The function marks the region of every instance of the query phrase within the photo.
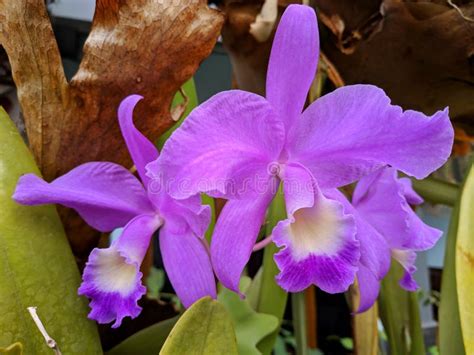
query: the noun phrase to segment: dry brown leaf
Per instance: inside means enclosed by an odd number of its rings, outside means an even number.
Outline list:
[[[323,13],[325,18],[339,17],[344,23],[344,33],[334,33],[332,25],[327,26],[334,35],[332,39],[324,42],[323,47],[325,53],[336,67],[347,84],[368,83],[377,85],[384,89],[394,102],[406,109],[415,109],[430,114],[449,105],[451,116],[456,124],[460,123],[471,135],[474,131],[474,23],[464,20],[455,9],[451,8],[446,2],[405,2],[398,0],[378,0],[355,2],[350,7],[345,0],[316,0],[320,17]],[[465,15],[474,17],[474,4],[470,3],[460,7]],[[366,33],[357,41],[351,41],[354,37],[354,33]],[[363,32],[364,25],[371,22],[370,30]],[[346,45],[351,44],[350,51]]]
[[[414,109],[430,114],[449,105],[454,124],[466,131],[469,136],[474,136],[474,45],[474,23],[466,20],[444,0],[405,1],[399,0],[313,0],[313,4],[317,10],[319,21],[328,29],[322,32],[322,51],[327,57],[329,64],[327,73],[334,85],[362,83],[374,84],[384,89],[395,104],[401,105],[405,109]],[[257,42],[248,32],[262,5],[262,1],[226,0],[222,7],[228,16],[223,31],[224,43],[230,54],[233,66],[235,82],[239,88],[263,94],[265,89],[265,76],[272,38],[262,43]],[[464,17],[474,18],[474,2],[457,1]],[[279,14],[285,9],[284,1],[279,1]]]
[[[116,162],[126,166],[131,165],[127,150],[121,136],[116,115],[119,102],[129,94],[141,94],[146,98],[137,106],[136,121],[138,128],[151,139],[155,139],[174,123],[170,113],[170,106],[174,95],[183,83],[193,75],[201,61],[209,55],[218,37],[223,20],[222,14],[209,8],[205,0],[184,0],[177,2],[146,0],[97,0],[96,9],[91,31],[84,47],[84,55],[78,71],[69,84],[65,78],[60,56],[43,0],[0,0],[0,42],[8,53],[27,129],[30,145],[46,179],[50,180],[87,161],[104,160]],[[88,229],[82,230],[82,223],[72,220],[74,213],[70,211],[62,211],[75,252],[87,254],[91,246],[87,241],[92,232]]]

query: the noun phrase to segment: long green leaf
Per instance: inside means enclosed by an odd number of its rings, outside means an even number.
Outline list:
[[[106,355],[133,355],[137,354],[144,355],[156,355],[159,349],[161,349],[172,329],[180,317],[176,316],[148,327],[134,334],[122,342],[106,353]]]
[[[183,314],[172,330],[159,354],[165,355],[186,354],[220,354],[237,355],[238,353],[235,333],[230,316],[223,305],[209,297],[205,297],[194,304]]]
[[[467,354],[474,354],[474,165],[472,165],[468,174],[462,192],[460,200],[458,228],[457,232],[456,253],[455,263],[459,310],[462,334],[465,349]]]
[[[102,354],[101,348],[95,323],[87,319],[88,308],[86,299],[77,295],[77,289],[80,283],[80,275],[60,221],[54,206],[29,207],[16,204],[11,198],[19,177],[26,173],[39,173],[31,154],[4,110],[0,107],[0,294],[0,347],[5,347],[15,342],[21,342],[26,354],[51,354],[52,350],[47,347],[44,339],[27,311],[28,306],[37,306],[37,312],[48,333],[58,344],[61,351],[65,354]]]
[[[287,302],[288,294],[276,284],[275,278],[279,271],[274,261],[273,256],[279,250],[273,242],[265,248],[264,254],[262,278],[257,310],[260,313],[266,313],[276,316],[281,323]],[[284,197],[280,187],[270,207],[267,226],[267,235],[270,235],[275,225],[281,220],[286,218],[286,211]],[[278,329],[262,340],[258,345],[258,349],[264,354],[269,354],[274,346],[278,333]]]
[[[455,206],[452,212],[446,243],[446,248],[441,289],[440,305],[439,312],[439,345],[440,355],[448,354],[464,355],[465,353],[462,336],[458,300],[457,289],[455,260],[458,223],[460,212],[460,204],[458,198],[458,202]]]

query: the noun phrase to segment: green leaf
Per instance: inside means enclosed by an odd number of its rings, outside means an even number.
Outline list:
[[[399,285],[399,281],[402,277],[404,272],[403,268],[396,262],[393,261],[389,272],[382,282],[381,292],[379,298],[379,312],[385,329],[387,333],[391,354],[410,354],[417,355],[426,353],[425,349],[419,309],[418,298],[416,293],[405,291]]]
[[[460,212],[460,200],[459,198],[452,212],[446,243],[446,248],[441,289],[439,316],[439,352],[442,354],[449,354],[464,355],[465,353],[461,328],[457,289],[455,260],[456,252],[456,243],[458,231],[458,223]]]
[[[185,312],[173,328],[164,345],[160,353],[163,355],[186,354],[222,354],[237,355],[238,353],[235,334],[230,316],[223,305],[209,297],[205,297],[198,301]]]
[[[236,334],[239,354],[244,355],[256,355],[260,354],[256,346],[260,340],[275,331],[278,327],[279,321],[275,316],[271,315],[258,313],[254,311],[247,300],[243,300],[235,293],[223,287],[218,296],[218,300],[224,305],[231,316]],[[241,290],[248,289],[251,281],[249,277],[243,277],[240,286]]]
[[[288,294],[280,287],[276,283],[275,278],[279,271],[273,259],[274,254],[280,250],[273,242],[265,248],[263,262],[262,278],[257,310],[260,313],[264,313],[273,315],[277,317],[281,323],[284,313],[288,297]],[[286,218],[286,210],[284,198],[281,185],[270,207],[266,232],[267,235],[270,235],[275,225],[281,220]],[[278,333],[278,329],[261,341],[258,345],[259,350],[264,354],[270,354],[276,340]]]
[[[0,348],[0,354],[9,355],[22,355],[23,353],[23,347],[21,343],[17,342],[5,348]]]
[[[459,215],[457,234],[455,264],[458,301],[462,335],[465,349],[467,354],[474,354],[474,233],[474,165],[472,165],[468,174],[462,192],[460,200]]]
[[[159,349],[161,349],[172,329],[180,317],[176,316],[148,327],[134,334],[122,342],[106,353],[106,355],[133,355],[137,354],[144,355],[156,355]]]
[[[52,350],[47,347],[44,339],[27,311],[27,307],[36,305],[38,314],[50,336],[57,342],[59,347],[64,354],[101,354],[102,352],[95,323],[87,319],[88,308],[86,299],[77,295],[77,289],[80,283],[80,275],[59,218],[54,206],[39,206],[33,207],[17,205],[11,198],[19,177],[26,173],[39,173],[32,156],[5,111],[0,108],[0,249],[0,347],[4,347],[16,342],[22,342],[26,354],[51,354]]]

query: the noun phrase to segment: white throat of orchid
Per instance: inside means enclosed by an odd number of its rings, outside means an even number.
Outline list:
[[[157,213],[156,216],[148,216],[148,220],[144,222],[137,219],[133,220],[123,229],[121,234],[117,239],[113,241],[110,247],[105,249],[95,249],[91,255],[92,264],[90,265],[93,270],[94,285],[102,292],[118,293],[123,296],[131,294],[136,288],[141,276],[139,269],[148,249],[153,232],[163,224],[163,220]],[[141,229],[146,226],[146,230]]]
[[[128,295],[133,292],[136,286],[136,280],[139,270],[137,265],[127,263],[126,259],[120,254],[116,247],[113,246],[106,249],[99,249],[98,253],[100,253],[97,258],[95,278],[94,283],[101,290],[105,292],[117,292],[124,296]]]
[[[292,255],[297,261],[306,258],[311,254],[318,255],[334,255],[343,247],[344,234],[347,230],[347,219],[342,217],[342,206],[335,202],[322,198],[317,198],[313,207],[300,209],[295,212],[293,216],[294,220],[288,227],[288,233],[290,238]]]

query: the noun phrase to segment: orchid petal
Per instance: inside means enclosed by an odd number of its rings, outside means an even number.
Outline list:
[[[96,229],[103,232],[110,231],[118,227],[122,227],[137,215],[149,213],[153,211],[142,184],[126,169],[113,163],[94,162],[81,165],[62,176],[49,183],[32,174],[23,175],[19,180],[13,199],[19,203],[26,205],[35,205],[57,203],[75,209],[87,223]]]
[[[190,307],[194,302],[203,297],[208,296],[216,299],[216,288],[215,281],[209,254],[204,240],[196,237],[189,228],[185,233],[175,234],[169,227],[168,221],[166,221],[164,227],[160,230],[159,243],[165,269],[172,285],[177,295],[185,307]]]
[[[354,207],[341,192],[336,189],[324,190],[324,194],[329,198],[339,201],[344,207],[346,212],[353,216],[357,229],[356,238],[359,242],[360,252],[360,260],[357,275],[359,287],[360,299],[358,313],[363,312],[370,308],[376,300],[379,293],[381,281],[389,271],[391,259],[390,248],[384,237],[366,221],[363,218]]]
[[[408,291],[415,291],[419,289],[419,287],[416,281],[413,276],[417,269],[415,265],[416,257],[416,252],[411,250],[407,250],[393,249],[392,254],[393,258],[399,262],[405,270],[405,272],[402,278],[399,282],[399,285],[403,288]]]
[[[390,165],[416,178],[423,178],[441,166],[449,158],[454,135],[447,110],[439,111],[430,117],[416,111],[404,111],[399,107],[390,104],[390,100],[381,89],[370,85],[354,85],[340,88],[317,100],[304,111],[301,118],[293,128],[288,137],[288,147],[290,160],[299,162],[309,168],[320,185],[325,188],[342,186],[352,182],[383,166]]]
[[[360,256],[358,243],[355,237],[356,228],[352,216],[346,214],[342,205],[338,202],[326,198],[317,187],[308,171],[301,166],[293,165],[287,165],[284,170],[283,183],[288,219],[279,222],[273,231],[273,241],[280,247],[284,248],[274,256],[276,263],[281,272],[276,278],[279,285],[284,289],[290,292],[298,292],[303,290],[311,284],[315,284],[324,291],[334,293],[345,291],[354,281]]]
[[[357,273],[358,284],[359,290],[359,303],[357,313],[361,313],[367,311],[376,301],[378,297],[380,290],[380,286],[381,280],[373,272],[373,271],[361,264]]]
[[[361,265],[371,270],[372,273],[380,280],[388,273],[390,266],[390,261],[391,257],[390,252],[390,248],[383,235],[367,222],[341,192],[336,189],[332,189],[328,190],[324,190],[324,195],[341,203],[344,207],[346,213],[351,214],[354,218],[357,230],[356,234],[356,238],[359,242],[361,255],[360,260]]]
[[[224,286],[236,292],[239,292],[239,283],[242,272],[250,257],[260,229],[264,221],[265,213],[276,191],[276,182],[272,180],[269,188],[266,191],[252,199],[238,200],[228,200],[222,210],[215,226],[211,244],[211,256],[214,269],[218,279]]]
[[[211,217],[211,212],[210,207],[206,205],[202,205],[200,196],[196,195],[183,200],[175,200],[165,192],[161,191],[158,193],[151,193],[149,189],[149,198],[152,201],[162,217],[167,221],[169,232],[176,234],[187,232],[188,228],[198,237],[202,238],[208,228]]]
[[[278,157],[283,145],[284,133],[283,125],[265,99],[257,95],[237,90],[217,94],[191,112],[180,128],[174,132],[165,145],[161,157],[149,168],[156,174],[162,173],[164,180],[168,182],[170,194],[176,198],[183,199],[202,191],[213,196],[228,197],[239,197],[256,193],[259,182],[268,180],[267,165]]]
[[[399,178],[398,181],[402,186],[403,190],[403,194],[407,202],[411,205],[419,205],[423,203],[424,201],[422,197],[416,193],[414,189],[413,190],[412,182],[409,178],[403,177],[405,178]]]
[[[401,249],[425,250],[430,248],[438,241],[442,234],[441,230],[425,225],[408,204],[406,198],[407,189],[406,184],[401,183],[397,177],[397,173],[395,169],[391,168],[384,168],[360,180],[355,189],[353,203],[360,215],[375,228],[378,232],[384,236],[391,248]]]
[[[140,215],[131,220],[124,228],[121,235],[109,248],[101,249],[97,248],[92,251],[83,273],[83,281],[77,293],[91,299],[90,305],[91,309],[89,317],[101,323],[108,323],[115,320],[112,329],[120,326],[123,318],[127,316],[134,318],[140,313],[141,309],[136,302],[145,294],[146,289],[141,282],[142,275],[140,267],[149,245],[151,237],[156,229],[160,226],[161,220],[155,215]]]
[[[137,169],[139,175],[145,186],[148,186],[149,182],[149,178],[146,174],[145,168],[147,164],[157,159],[159,154],[156,148],[135,126],[133,122],[133,112],[136,105],[143,97],[138,95],[131,95],[124,99],[119,106],[118,113],[120,127],[125,141],[133,161]]]
[[[303,109],[308,91],[315,76],[319,55],[319,37],[317,21],[315,13],[312,7],[289,5],[283,14],[280,21],[274,38],[267,72],[266,97],[279,114],[287,129],[298,119]]]

